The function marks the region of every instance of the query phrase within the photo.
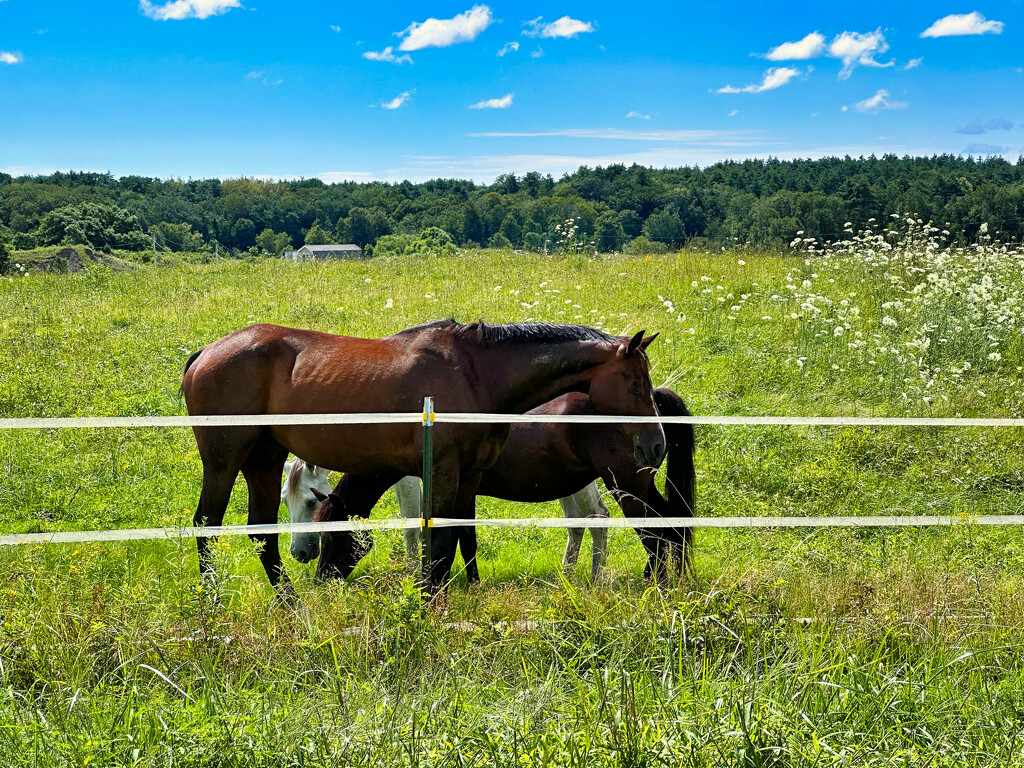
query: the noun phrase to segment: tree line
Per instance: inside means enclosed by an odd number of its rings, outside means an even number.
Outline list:
[[[221,247],[237,252],[276,253],[305,244],[341,242],[389,251],[421,249],[438,242],[445,246],[657,251],[694,241],[711,246],[738,242],[767,247],[789,243],[799,232],[824,242],[843,238],[847,223],[858,229],[896,213],[930,220],[968,241],[976,237],[982,224],[1003,240],[1024,240],[1024,157],[1012,164],[1001,158],[978,159],[955,156],[885,157],[727,161],[704,168],[656,169],[640,166],[583,167],[558,179],[538,173],[504,174],[488,186],[457,179],[437,179],[421,183],[347,182],[327,184],[319,180],[265,181],[250,178],[186,180],[80,172],[15,177],[0,173],[0,239],[15,249],[64,243],[89,245],[97,249],[146,250],[155,237],[162,250],[201,251]]]

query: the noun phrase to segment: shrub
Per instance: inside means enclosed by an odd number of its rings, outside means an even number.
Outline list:
[[[454,255],[455,244],[449,233],[438,227],[429,227],[422,230],[413,244],[414,252],[423,255]]]
[[[413,252],[413,245],[416,239],[412,235],[404,233],[399,233],[381,236],[378,240],[374,252],[377,255],[405,255]]]
[[[10,268],[10,258],[9,254],[7,232],[3,227],[0,227],[0,275],[7,274]]]
[[[37,243],[36,238],[32,233],[19,232],[14,234],[11,242],[15,250],[30,250],[36,247]]]
[[[632,254],[639,255],[666,253],[669,247],[663,242],[652,241],[642,235],[633,240],[627,247],[627,251]]]
[[[489,247],[499,249],[508,249],[512,247],[512,244],[508,237],[501,232],[498,232],[489,239],[488,244]]]

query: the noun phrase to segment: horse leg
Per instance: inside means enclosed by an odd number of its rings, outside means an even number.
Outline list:
[[[467,581],[470,585],[480,582],[477,560],[477,530],[475,526],[466,526],[455,530],[457,531],[458,542],[466,568]],[[456,516],[471,519],[475,518],[475,500],[480,481],[479,475],[468,483],[461,483],[456,504]]]
[[[596,480],[574,495],[579,513],[581,517],[598,518],[608,519],[609,511],[602,498],[596,482]],[[592,571],[591,576],[592,584],[596,582],[607,559],[608,528],[589,528],[592,539]]]
[[[567,538],[565,551],[563,556],[562,565],[563,570],[567,575],[573,571],[576,565],[583,540],[584,532],[582,528],[567,528]],[[584,517],[576,500],[576,494],[559,499],[565,519],[576,519]]]
[[[638,487],[639,483],[629,481],[627,478],[622,478],[621,484],[612,474],[603,478],[613,497],[627,518],[646,518],[651,510],[643,500],[646,495],[646,488]],[[664,541],[657,531],[643,527],[641,521],[633,524],[648,558],[644,570],[644,579],[656,578],[659,580],[663,579],[665,551]]]
[[[407,520],[414,519],[418,520],[422,519],[421,507],[422,503],[422,492],[419,478],[412,476],[407,476],[393,486],[400,509],[401,516]],[[420,533],[419,528],[406,528],[403,533],[407,559],[412,565],[418,563],[420,559]]]
[[[459,529],[458,538],[458,543],[466,566],[467,582],[471,585],[475,583],[479,583],[481,579],[479,574],[476,556],[477,550],[477,534],[475,526],[467,526]]]
[[[479,484],[479,476],[473,481],[468,504],[468,516],[465,495],[459,481],[459,466],[453,462],[447,465],[441,462],[435,462],[432,496],[434,511],[443,513],[434,515],[438,517],[450,516],[454,518],[467,516],[472,517],[475,507],[475,492]],[[431,542],[430,562],[427,569],[426,589],[432,597],[448,584],[459,541],[459,532],[455,527],[433,528]],[[464,556],[468,566],[470,560],[475,558],[475,551],[468,557]]]
[[[251,452],[242,467],[242,473],[247,483],[249,495],[248,512],[248,525],[272,524],[277,522],[280,503],[281,477],[287,451],[268,436],[263,438]],[[259,557],[270,583],[283,596],[292,600],[296,595],[283,565],[279,549],[279,534],[269,534],[254,534],[249,537],[259,546]]]
[[[198,428],[194,430],[203,466],[203,475],[201,493],[193,519],[194,526],[199,527],[222,525],[235,480],[248,453],[259,439],[261,427],[240,428],[230,427],[226,428]],[[216,537],[196,536],[200,576],[208,579],[214,576],[213,558],[210,548]]]

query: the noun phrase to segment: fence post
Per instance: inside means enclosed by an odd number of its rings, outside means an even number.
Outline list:
[[[432,475],[433,453],[433,427],[435,416],[432,397],[425,397],[423,408],[423,458],[421,512],[421,562],[423,583],[429,584],[431,565],[432,537]]]

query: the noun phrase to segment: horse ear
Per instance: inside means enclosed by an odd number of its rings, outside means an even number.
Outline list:
[[[660,335],[660,332],[657,332],[652,335],[642,339],[639,348],[642,351],[646,351],[647,347]]]
[[[318,501],[322,503],[328,499],[328,495],[313,487],[311,487],[310,490]]]
[[[640,331],[627,341],[620,342],[617,349],[616,354],[617,357],[625,357],[633,353],[642,340],[644,331]]]

